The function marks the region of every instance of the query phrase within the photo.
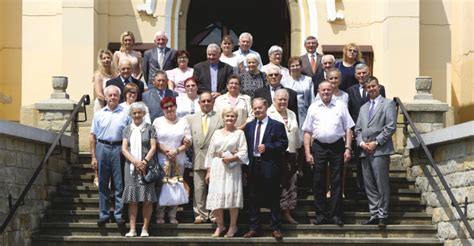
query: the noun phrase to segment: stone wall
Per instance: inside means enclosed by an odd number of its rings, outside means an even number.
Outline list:
[[[15,202],[29,181],[36,169],[43,159],[49,147],[57,135],[50,132],[6,121],[0,121],[0,186],[2,190],[0,193],[0,223],[3,223],[9,211],[8,199],[8,195],[11,194]],[[30,236],[38,226],[46,208],[50,203],[51,195],[56,192],[57,186],[63,179],[64,174],[69,173],[71,160],[78,158],[72,149],[74,142],[73,138],[69,136],[63,136],[61,140],[62,146],[62,150],[61,154],[51,156],[49,160],[44,166],[42,171],[36,180],[26,197],[24,205],[18,209],[0,239],[0,245],[4,246],[15,245],[31,245]],[[53,153],[58,153],[59,149],[57,147]]]
[[[423,140],[430,150],[437,165],[443,174],[457,201],[464,210],[466,196],[468,200],[467,205],[467,218],[472,228],[474,225],[474,122],[466,123],[422,134]],[[438,176],[421,149],[418,146],[416,140],[409,139],[407,147],[410,156],[406,156],[405,162],[409,167],[409,171],[416,180],[416,184],[422,193],[422,199],[426,204],[428,212],[432,213],[432,222],[438,225],[438,237],[445,241],[446,245],[474,245],[474,240],[469,235],[454,206],[451,205],[451,201]]]

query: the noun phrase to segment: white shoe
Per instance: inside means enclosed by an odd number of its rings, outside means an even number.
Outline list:
[[[143,229],[142,230],[140,236],[141,237],[149,237],[149,234],[147,230]]]
[[[130,231],[124,235],[126,236],[124,237],[136,237],[137,235],[136,231],[133,230],[132,232],[132,230]]]

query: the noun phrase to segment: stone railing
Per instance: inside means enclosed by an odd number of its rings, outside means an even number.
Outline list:
[[[422,134],[423,140],[432,153],[436,164],[443,174],[450,188],[461,207],[467,206],[467,218],[470,223],[471,227],[474,227],[474,121],[457,125],[433,131],[429,133]],[[438,177],[426,158],[423,152],[417,145],[417,141],[412,138],[407,141],[407,148],[410,152],[409,169],[413,177],[415,177],[417,186],[421,191],[423,201],[426,203],[427,211],[432,213],[432,222],[438,225],[438,236],[448,245],[474,245],[474,240],[469,238],[469,234],[460,220],[459,216]]]
[[[8,203],[8,195],[11,194],[14,203],[28,183],[34,172],[45,156],[46,152],[58,134],[52,132],[18,124],[6,121],[0,121],[0,187],[2,187],[2,192],[0,192],[0,222],[2,224],[10,210]],[[58,185],[63,179],[64,174],[69,172],[71,161],[77,159],[75,148],[77,148],[75,142],[74,137],[63,135],[61,139],[61,153],[52,155],[37,178],[24,200],[24,205],[19,208],[16,212],[5,231],[1,236],[1,241],[0,245],[31,245],[30,237],[33,231],[37,228],[46,208],[50,203],[51,194],[55,193]],[[55,153],[59,153],[59,148],[56,148]]]

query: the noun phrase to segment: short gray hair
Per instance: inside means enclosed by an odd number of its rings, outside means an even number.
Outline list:
[[[283,88],[277,90],[276,89],[275,94],[273,98],[273,101],[275,104],[277,96],[283,94],[285,96],[286,96],[287,99],[289,99],[289,94],[287,89]]]
[[[142,102],[135,102],[131,104],[129,110],[128,109],[128,114],[131,118],[132,116],[133,111],[137,109],[141,110],[144,114],[145,116],[147,111],[147,106]]]
[[[111,85],[107,86],[104,90],[104,95],[107,96],[108,96],[109,92],[112,90],[116,90],[118,92],[118,96],[122,95],[121,94],[121,92],[120,88],[114,85]]]
[[[257,55],[253,53],[249,53],[246,57],[247,58],[245,58],[247,62],[252,59],[256,61],[258,66],[259,62],[259,60]]]
[[[252,100],[252,108],[256,100],[257,101],[261,101],[264,105],[264,106],[268,108],[268,103],[266,99],[262,97],[257,97],[253,99]]]
[[[329,54],[325,55],[323,55],[321,59],[321,63],[322,62],[326,59],[330,59],[334,64],[335,60],[335,57],[333,55]]]
[[[221,50],[220,46],[215,43],[212,43],[208,45],[206,51],[207,52],[212,49],[213,49],[219,52],[220,54]]]
[[[251,42],[253,43],[253,37],[250,33],[246,32],[242,32],[244,33],[241,33],[239,37],[239,41],[243,38],[248,38],[250,41]]]
[[[278,52],[283,53],[283,51],[282,47],[281,47],[277,45],[273,45],[273,47],[272,45],[268,51],[268,56],[270,56],[274,53]]]
[[[162,31],[157,31],[159,32],[156,32],[154,37],[155,39],[159,36],[164,36],[168,41],[168,36],[166,32]]]
[[[368,68],[368,66],[364,63],[360,63],[355,66],[355,70],[369,69]]]

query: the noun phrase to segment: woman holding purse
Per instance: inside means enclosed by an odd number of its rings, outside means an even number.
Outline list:
[[[123,195],[123,203],[129,203],[129,213],[130,231],[124,236],[129,237],[133,237],[137,236],[136,227],[136,220],[137,216],[138,202],[143,202],[143,207],[142,212],[144,221],[140,237],[149,237],[148,229],[152,212],[153,203],[158,201],[155,190],[155,183],[145,184],[142,179],[149,165],[155,165],[153,158],[156,151],[156,133],[154,127],[144,121],[144,117],[147,111],[145,104],[141,102],[135,102],[130,105],[129,114],[133,121],[130,125],[125,128],[123,133],[122,152],[126,160],[124,170],[124,177],[125,185]]]
[[[249,164],[248,157],[247,144],[244,132],[235,127],[235,123],[238,117],[238,113],[235,109],[228,107],[221,111],[224,124],[224,128],[215,132],[211,140],[208,150],[205,162],[207,169],[206,181],[209,185],[206,206],[207,210],[214,210],[217,227],[212,237],[220,237],[225,233],[226,229],[224,222],[223,209],[230,209],[230,225],[226,237],[233,237],[237,231],[237,221],[239,208],[243,208],[243,193],[241,164]]]

